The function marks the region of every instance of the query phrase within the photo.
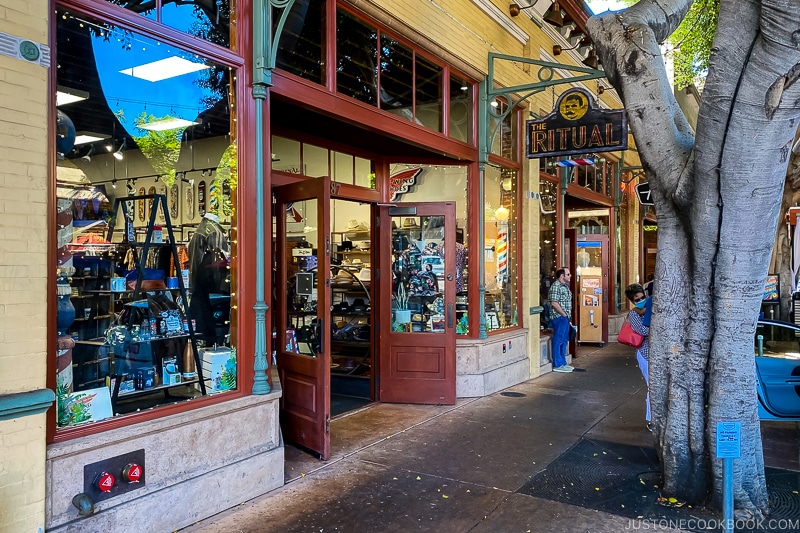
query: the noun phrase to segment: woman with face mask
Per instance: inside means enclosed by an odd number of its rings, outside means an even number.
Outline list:
[[[626,297],[634,304],[634,308],[628,313],[628,320],[632,329],[636,332],[644,336],[644,340],[641,346],[636,351],[638,365],[649,388],[648,361],[649,341],[648,337],[650,321],[649,316],[645,318],[646,309],[649,300],[642,285],[636,283],[628,286],[625,291]],[[651,430],[650,417],[651,419],[649,389],[646,397],[646,418],[648,429]]]

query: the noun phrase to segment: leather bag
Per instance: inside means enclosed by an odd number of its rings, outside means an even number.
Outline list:
[[[617,339],[619,343],[638,348],[644,343],[644,336],[634,331],[627,318],[620,331]]]

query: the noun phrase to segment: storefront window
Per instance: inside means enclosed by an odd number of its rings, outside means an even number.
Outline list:
[[[378,71],[377,58],[377,29],[359,20],[343,10],[337,10],[337,91],[358,100],[374,106],[378,105],[377,95],[378,91],[377,82]]]
[[[237,176],[235,70],[185,51],[86,17],[59,10],[57,32],[57,178],[58,291],[57,419],[59,428],[73,426],[237,388],[236,332],[237,212]]]
[[[439,132],[443,131],[442,116],[442,108],[443,98],[442,89],[443,68],[423,58],[418,53],[415,58],[415,116],[420,123],[432,130]]]
[[[473,141],[473,84],[464,78],[453,75],[451,75],[450,80],[449,96],[450,100],[449,128],[449,135],[455,139],[470,143]]]
[[[558,184],[554,181],[543,179],[539,183],[540,232],[539,240],[540,270],[540,297],[542,302],[548,300],[549,288],[552,283],[554,274],[557,269],[556,241]]]
[[[412,121],[414,117],[413,101],[414,89],[414,53],[409,47],[393,39],[385,34],[381,34],[380,39],[380,108]]]
[[[276,62],[277,67],[291,73],[319,84],[324,84],[326,75],[325,68],[325,44],[326,40],[325,21],[326,0],[296,0],[285,22],[278,47]],[[273,17],[274,24],[273,31],[276,31],[279,18],[277,8]]]
[[[235,33],[235,20],[231,21],[230,13],[236,11],[236,0],[217,0],[213,2],[202,2],[162,1],[160,5],[155,2],[143,2],[139,0],[107,0],[125,9],[130,10],[152,20],[157,20],[170,27],[226,48],[231,47]]]
[[[484,185],[485,202],[484,209],[485,222],[484,231],[485,305],[486,325],[488,331],[518,326],[518,294],[517,290],[518,274],[518,218],[517,195],[517,171],[504,167],[486,166]]]
[[[572,182],[584,188],[610,197],[610,190],[611,174],[606,172],[606,159],[596,154],[585,154],[574,157],[577,160],[594,159],[594,164],[584,165],[573,167]]]
[[[330,176],[335,181],[375,189],[376,183],[374,165],[373,161],[345,153],[277,136],[272,136],[272,169],[312,177]],[[302,153],[302,161],[299,159]]]
[[[467,201],[467,166],[451,166],[404,164],[395,164],[390,167],[391,185],[390,198],[392,202],[424,202],[437,201],[446,202],[451,201],[456,203],[456,313],[457,317],[456,332],[460,335],[469,334],[468,307],[468,259],[466,246],[468,242]],[[427,228],[417,225],[416,229],[421,232],[422,240],[437,238],[441,231],[441,226]],[[404,229],[405,218],[400,224],[399,229]],[[408,222],[413,223],[414,219],[409,217]]]
[[[492,140],[491,153],[509,160],[516,160],[517,154],[517,112],[511,112],[501,120],[498,127],[498,120],[494,117],[490,117],[489,123],[490,133],[494,133]],[[508,106],[505,100],[497,97],[491,104],[495,114],[502,115],[506,110]]]

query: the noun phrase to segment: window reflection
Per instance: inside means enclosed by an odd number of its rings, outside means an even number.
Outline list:
[[[293,74],[320,84],[325,84],[325,44],[326,40],[325,25],[325,0],[296,0],[285,22],[278,47],[276,59],[276,66]],[[275,9],[273,19],[274,23],[273,32],[277,30],[279,18],[277,9]]]
[[[139,0],[106,0],[111,3],[153,20],[158,20],[167,25],[178,30],[226,48],[232,47],[236,21],[231,19],[231,13],[236,11],[236,0],[217,0],[213,1],[197,0],[161,0],[160,5],[155,2],[143,2]]]
[[[450,104],[449,125],[450,129],[449,133],[451,137],[462,141],[471,143],[473,139],[473,117],[472,94],[473,85],[466,79],[451,75],[449,90]]]
[[[377,93],[377,29],[362,22],[345,11],[337,10],[337,91],[373,106],[378,106]]]

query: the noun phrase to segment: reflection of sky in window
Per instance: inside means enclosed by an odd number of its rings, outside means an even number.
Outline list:
[[[113,30],[110,38],[107,42],[104,37],[93,37],[93,50],[101,86],[108,105],[112,112],[124,111],[124,116],[120,121],[130,136],[139,136],[144,133],[135,127],[135,119],[144,112],[159,118],[167,115],[193,121],[203,111],[202,98],[215,96],[212,91],[200,87],[197,81],[207,74],[204,70],[152,82],[125,74],[119,71],[175,56],[194,62],[205,63],[195,55],[165,44],[161,44],[136,34],[125,35],[121,30]]]

